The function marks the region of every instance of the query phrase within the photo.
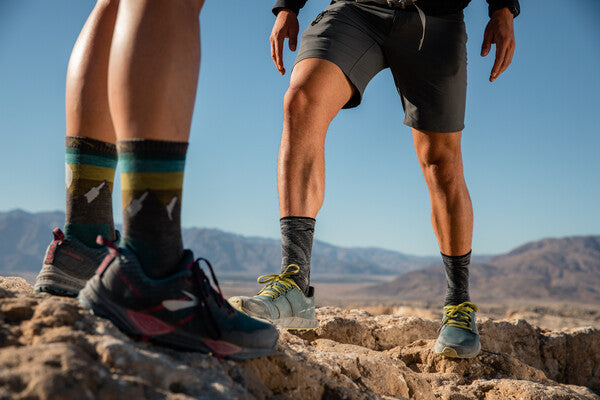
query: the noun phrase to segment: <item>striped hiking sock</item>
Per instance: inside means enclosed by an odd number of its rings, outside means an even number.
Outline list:
[[[183,248],[181,232],[181,201],[185,160],[188,143],[136,139],[118,141],[117,146],[121,174],[123,217],[123,236],[120,246],[126,246],[136,253],[146,274],[153,279],[160,279],[173,273],[183,254]]]
[[[86,245],[92,247],[97,247],[96,240],[97,236],[101,235],[110,240],[114,240],[115,236],[112,207],[112,189],[117,162],[116,147],[112,144],[89,138],[68,136],[65,138],[66,152],[65,158],[66,164],[66,218],[64,230],[66,235],[77,238]]]

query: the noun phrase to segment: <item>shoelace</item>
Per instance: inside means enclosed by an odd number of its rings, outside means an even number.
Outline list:
[[[229,314],[233,312],[233,309],[224,298],[217,279],[211,264],[207,259],[200,257],[195,260],[193,264],[193,272],[197,280],[200,292],[200,295],[198,299],[198,305],[200,309],[208,318],[216,333],[214,336],[215,339],[221,336],[221,330],[213,314],[205,300],[211,294],[219,306],[219,307],[224,306]],[[200,262],[204,262],[209,268],[214,285],[218,289],[215,291],[210,283],[210,281],[200,266]]]
[[[478,310],[478,307],[474,304],[470,302],[464,302],[460,304],[452,306],[452,305],[444,307],[444,319],[441,326],[451,326],[466,329],[472,331],[474,330],[470,327],[471,317],[470,313]]]
[[[301,290],[299,286],[291,278],[291,276],[295,275],[300,271],[300,267],[295,264],[291,264],[280,274],[269,274],[260,276],[257,280],[258,283],[266,285],[258,292],[257,296],[264,295],[274,298],[286,292],[291,288],[295,287]]]

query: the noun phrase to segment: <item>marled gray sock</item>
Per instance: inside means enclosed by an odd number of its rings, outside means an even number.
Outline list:
[[[305,294],[307,295],[310,281],[310,269],[311,255],[315,224],[315,219],[307,217],[301,217],[289,216],[280,219],[281,232],[282,254],[282,262],[281,273],[291,264],[295,264],[299,266],[300,270],[298,274],[292,277]]]
[[[444,306],[451,305],[457,305],[470,300],[468,289],[469,269],[471,251],[463,256],[448,256],[442,253],[441,254],[445,266],[445,270],[447,281],[447,288]]]

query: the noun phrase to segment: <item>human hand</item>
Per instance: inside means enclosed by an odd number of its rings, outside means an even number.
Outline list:
[[[492,44],[496,44],[496,52],[495,61],[489,79],[491,83],[502,73],[506,70],[511,63],[515,48],[515,43],[513,25],[513,20],[514,16],[508,8],[502,8],[493,13],[490,20],[487,25],[485,31],[481,51],[481,56],[484,57],[489,54]]]
[[[291,51],[295,51],[297,44],[297,38],[299,30],[299,26],[297,17],[295,13],[288,9],[281,9],[278,13],[270,36],[271,50],[271,56],[278,71],[283,75],[285,74],[285,69],[283,65],[283,55],[282,57],[284,41],[287,37],[289,40],[289,47]]]

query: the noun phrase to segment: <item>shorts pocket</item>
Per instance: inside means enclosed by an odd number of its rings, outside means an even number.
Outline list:
[[[310,25],[313,26],[317,24],[324,17],[327,12],[327,10],[324,11],[317,15],[317,17],[312,21]]]

